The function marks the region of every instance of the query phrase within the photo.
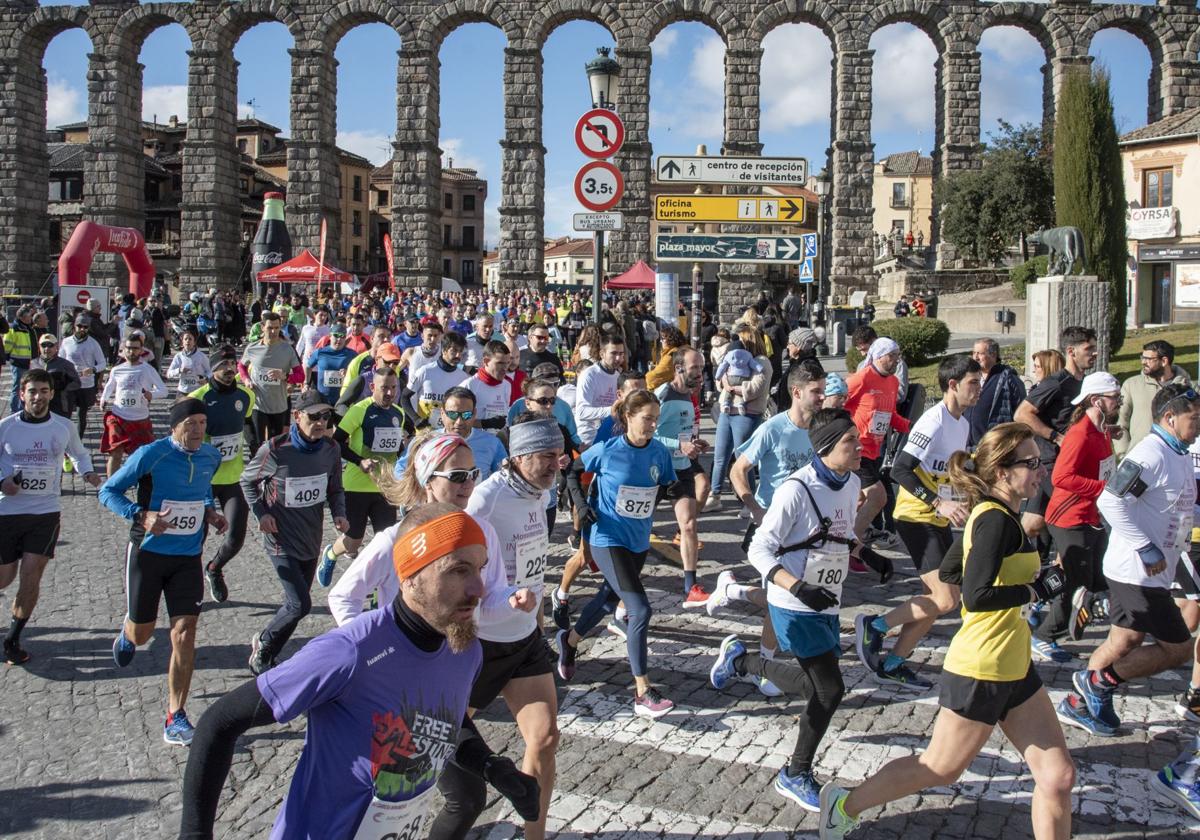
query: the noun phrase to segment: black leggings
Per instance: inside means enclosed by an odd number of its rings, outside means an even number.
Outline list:
[[[252,413],[252,423],[255,439],[252,443],[251,448],[252,453],[256,452],[259,447],[270,438],[281,434],[288,428],[290,415],[288,411],[277,413],[268,413],[255,409]]]
[[[1087,525],[1065,528],[1049,525],[1046,529],[1052,538],[1055,548],[1062,558],[1062,565],[1066,579],[1066,585],[1062,592],[1049,602],[1049,608],[1044,618],[1033,633],[1039,640],[1051,642],[1064,636],[1069,628],[1073,595],[1080,587],[1094,593],[1107,591],[1108,585],[1102,571],[1102,561],[1107,545],[1107,535],[1103,527]]]
[[[263,648],[273,657],[279,654],[302,619],[311,612],[312,604],[310,592],[318,563],[316,559],[302,561],[279,555],[271,555],[270,559],[274,565],[284,591],[284,602],[260,636]]]
[[[444,799],[443,807],[431,824],[427,840],[464,840],[486,807],[488,797],[486,784],[481,776],[464,768],[454,758],[445,764],[437,783],[438,788]]]
[[[788,766],[788,774],[793,776],[801,772],[811,772],[815,753],[845,693],[845,687],[840,670],[836,651],[831,650],[817,656],[804,658],[796,657],[798,666],[788,662],[762,658],[757,654],[748,654],[739,658],[735,664],[738,674],[766,677],[791,698],[808,700],[805,710],[798,718],[798,729],[796,745]]]
[[[223,537],[223,541],[208,565],[214,570],[219,571],[238,554],[244,544],[247,528],[249,509],[239,483],[212,485],[214,497],[228,522],[228,528]],[[207,539],[207,523],[205,534]]]

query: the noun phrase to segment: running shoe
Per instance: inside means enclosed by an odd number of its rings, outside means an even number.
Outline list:
[[[216,569],[206,566],[205,573],[211,599],[216,603],[224,603],[228,598],[228,589],[221,569]]]
[[[886,550],[898,550],[900,547],[900,541],[898,537],[890,532],[885,530],[873,528],[869,528],[867,535],[867,543]]]
[[[1110,615],[1109,613],[1110,605],[1108,596],[1106,594],[1095,597],[1092,604],[1092,622],[1103,623],[1108,622]]]
[[[627,620],[613,616],[606,626],[606,631],[615,636],[622,639],[626,639],[628,634]]]
[[[336,562],[336,556],[333,551],[333,544],[328,544],[323,547],[320,562],[316,575],[318,581],[321,586],[327,587],[331,584]]]
[[[873,622],[876,616],[860,612],[855,619],[855,645],[858,656],[863,665],[870,671],[876,671],[880,666],[882,661],[881,657],[884,641],[886,634],[879,631],[873,627]]]
[[[136,652],[136,645],[127,639],[122,629],[115,640],[113,646],[113,657],[115,664],[119,667],[125,667],[130,664]]]
[[[1072,676],[1072,681],[1076,690],[1087,705],[1088,710],[1094,718],[1115,734],[1121,723],[1120,719],[1115,712],[1113,701],[1114,687],[1092,681],[1092,672],[1086,669],[1075,672]]]
[[[248,661],[248,666],[252,673],[256,676],[260,675],[274,666],[274,660],[264,648],[259,634],[255,634],[252,638],[251,643],[251,652]]]
[[[1150,781],[1150,788],[1156,792],[1178,804],[1190,813],[1195,819],[1200,819],[1200,781],[1196,781],[1189,784],[1176,776],[1172,767],[1167,766],[1154,775]]]
[[[3,644],[3,654],[6,665],[22,665],[28,662],[32,658],[30,654],[19,646],[18,642],[10,642],[6,640]]]
[[[728,586],[737,583],[736,579],[731,571],[722,571],[717,578],[713,591],[705,603],[705,610],[709,616],[715,616],[718,611],[728,606],[730,602],[726,590]]]
[[[702,511],[709,512],[718,510],[722,507],[721,494],[717,493],[711,493],[703,506]]]
[[[1039,661],[1061,663],[1073,662],[1077,658],[1071,653],[1060,647],[1056,642],[1043,640],[1036,637],[1031,637],[1031,652],[1034,659]]]
[[[568,598],[564,598],[560,597],[558,587],[553,587],[551,591],[552,619],[555,625],[561,630],[568,630],[570,627],[570,608]]]
[[[738,638],[736,634],[731,634],[723,639],[720,645],[716,659],[710,669],[710,681],[714,688],[721,690],[733,679],[737,677],[735,663],[738,658],[746,654],[746,647]]]
[[[1036,630],[1040,625],[1044,618],[1044,603],[1040,601],[1030,604],[1026,616],[1026,620],[1032,630]]]
[[[789,775],[786,767],[780,769],[774,783],[774,789],[779,793],[797,804],[804,809],[816,813],[820,813],[820,793],[821,787],[811,772],[801,772],[794,776]]]
[[[905,664],[900,665],[891,671],[885,670],[882,664],[873,673],[873,680],[882,685],[889,685],[913,691],[925,691],[933,688],[933,683],[919,676]]]
[[[686,609],[695,609],[705,607],[709,599],[709,593],[698,583],[693,585],[683,600],[682,606]]]
[[[1071,608],[1068,619],[1068,635],[1074,642],[1082,639],[1086,627],[1092,618],[1092,606],[1093,594],[1088,590],[1081,587],[1074,592],[1071,601]]]
[[[650,687],[644,695],[636,696],[634,702],[634,711],[636,715],[656,719],[660,718],[674,710],[675,704],[670,700],[666,698],[654,687]]]
[[[844,801],[850,792],[832,782],[828,782],[819,790],[819,840],[842,840],[857,824],[859,820],[849,817],[844,810]]]
[[[1088,710],[1087,704],[1075,694],[1070,694],[1056,706],[1056,714],[1061,722],[1082,729],[1091,734],[1109,738],[1117,734],[1115,729],[1106,726],[1094,717]]]
[[[859,558],[853,555],[850,555],[848,563],[849,571],[860,574],[869,571],[869,567]]]
[[[738,513],[738,517],[741,519],[746,519],[748,520],[752,519],[752,515],[747,507],[743,506]]]
[[[190,746],[194,735],[194,728],[188,719],[186,713],[182,708],[173,714],[168,714],[164,727],[163,740],[168,744]]]
[[[563,681],[570,681],[573,677],[576,669],[575,662],[577,650],[569,645],[568,641],[570,630],[558,630],[556,637],[558,646],[557,673]]]
[[[580,533],[576,531],[573,531],[567,535],[567,544],[572,551],[578,551],[581,543],[581,537]]]
[[[785,693],[770,680],[765,677],[756,677],[748,674],[743,680],[754,685],[763,696],[769,698],[774,698],[782,696]]]
[[[1200,689],[1189,688],[1180,696],[1179,701],[1175,706],[1175,712],[1182,718],[1188,721],[1200,723]]]

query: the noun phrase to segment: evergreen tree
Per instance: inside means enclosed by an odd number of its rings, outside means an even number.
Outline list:
[[[1122,168],[1107,71],[1096,69],[1070,69],[1063,78],[1056,111],[1054,162],[1054,192],[1058,226],[1075,226],[1082,232],[1086,250],[1088,272],[1110,284],[1109,346],[1114,353],[1124,341],[1127,255],[1125,215],[1126,205]]]

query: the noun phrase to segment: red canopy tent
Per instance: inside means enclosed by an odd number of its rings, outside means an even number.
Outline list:
[[[630,289],[651,290],[655,289],[655,271],[644,261],[640,260],[624,273],[607,281],[605,285],[606,289],[626,290]]]
[[[259,282],[292,283],[301,284],[354,282],[355,276],[329,264],[323,265],[323,272],[317,258],[309,250],[305,249],[295,257],[288,261],[257,273],[256,277]]]

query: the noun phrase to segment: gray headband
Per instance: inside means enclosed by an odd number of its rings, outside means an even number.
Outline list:
[[[552,449],[561,449],[563,445],[563,436],[556,420],[550,419],[530,421],[512,426],[509,431],[509,457],[515,457]]]

